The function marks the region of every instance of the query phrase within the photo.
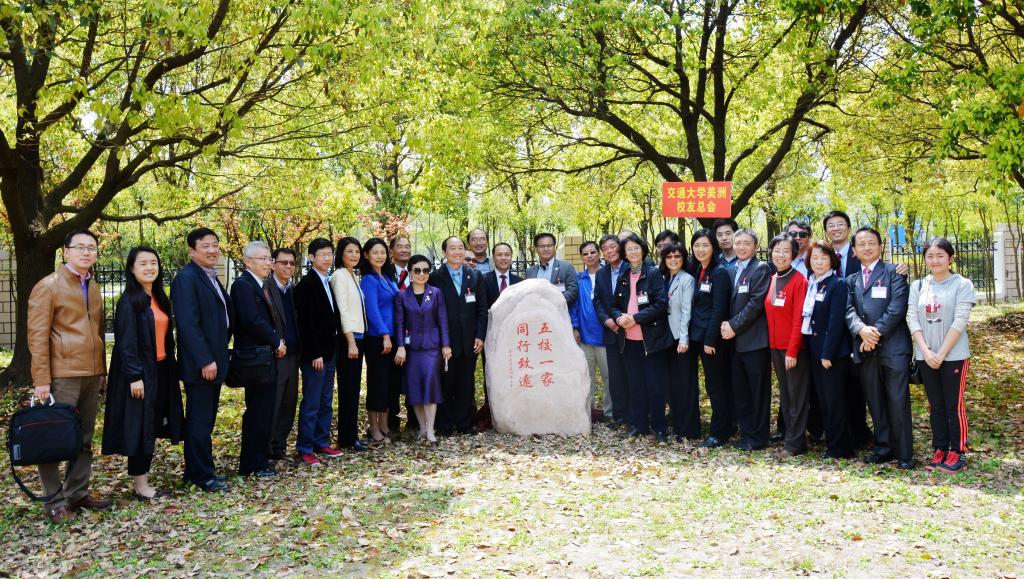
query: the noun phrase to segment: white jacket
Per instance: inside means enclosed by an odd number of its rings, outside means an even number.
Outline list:
[[[330,285],[339,311],[341,327],[343,332],[364,333],[366,329],[365,307],[364,298],[355,274],[344,268],[336,270],[331,276]]]

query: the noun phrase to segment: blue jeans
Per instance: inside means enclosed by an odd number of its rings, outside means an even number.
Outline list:
[[[308,454],[330,445],[330,433],[331,429],[333,392],[336,369],[336,359],[324,361],[323,370],[318,372],[313,369],[311,361],[301,364],[302,380],[302,399],[300,404],[296,450],[299,454]]]

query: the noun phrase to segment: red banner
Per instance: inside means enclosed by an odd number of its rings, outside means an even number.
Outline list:
[[[731,217],[731,181],[722,182],[663,182],[662,198],[663,202],[663,216],[670,217],[714,218]]]

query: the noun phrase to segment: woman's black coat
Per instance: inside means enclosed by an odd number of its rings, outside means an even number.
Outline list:
[[[115,340],[109,374],[102,446],[103,455],[116,454],[127,456],[153,454],[156,438],[168,438],[173,443],[179,443],[183,437],[184,414],[172,332],[173,320],[169,323],[165,346],[169,368],[164,377],[165,388],[160,389],[155,340],[155,320],[151,307],[146,307],[140,312],[135,311],[129,299],[122,295],[117,304],[115,315]],[[144,382],[144,397],[141,401],[131,396],[129,384],[140,379]]]
[[[674,346],[675,342],[668,325],[668,298],[664,278],[657,268],[645,261],[642,266],[636,288],[638,295],[644,294],[648,296],[648,304],[638,304],[638,313],[633,316],[636,323],[640,325],[646,355]],[[619,276],[612,300],[612,314],[615,319],[627,312],[631,292],[630,283],[630,269],[626,268]],[[625,344],[625,331],[619,330],[619,345],[620,352]]]

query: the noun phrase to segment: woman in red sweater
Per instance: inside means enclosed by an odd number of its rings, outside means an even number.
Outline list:
[[[786,424],[784,447],[784,455],[796,456],[807,452],[806,430],[809,411],[810,365],[801,334],[802,308],[806,293],[807,281],[803,274],[791,266],[799,251],[798,242],[786,234],[780,234],[770,241],[768,248],[777,273],[771,279],[769,290],[765,298],[765,309],[768,325],[772,364],[780,385],[781,410]]]

